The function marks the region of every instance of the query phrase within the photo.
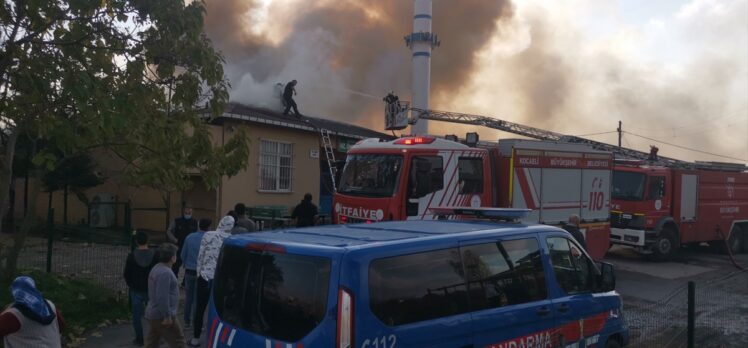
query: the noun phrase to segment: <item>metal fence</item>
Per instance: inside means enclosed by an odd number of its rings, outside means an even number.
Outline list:
[[[692,292],[693,296],[692,319],[692,347],[748,347],[748,272],[738,271],[723,277],[707,281],[693,282]],[[631,336],[630,347],[689,347],[689,283],[684,284],[662,299],[653,303],[624,305],[624,312],[626,316]]]
[[[127,288],[122,276],[127,255],[131,249],[131,237],[123,228],[107,229],[93,228],[86,225],[52,225],[50,216],[45,226],[28,236],[18,261],[18,269],[35,269],[52,273],[61,276],[84,279],[108,288],[116,292],[118,297],[125,297]]]

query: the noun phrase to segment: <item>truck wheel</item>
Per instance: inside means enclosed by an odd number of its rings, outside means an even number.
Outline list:
[[[675,254],[678,247],[678,240],[675,232],[670,229],[663,229],[660,233],[656,241],[652,246],[653,256],[656,260],[663,261],[671,259]]]

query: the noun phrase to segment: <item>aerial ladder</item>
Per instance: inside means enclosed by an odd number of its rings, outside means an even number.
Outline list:
[[[597,150],[613,153],[617,160],[635,160],[646,161],[650,164],[669,167],[740,171],[746,170],[746,166],[742,164],[715,162],[688,162],[671,158],[659,156],[652,157],[651,153],[630,149],[571,135],[567,135],[507,121],[492,117],[452,112],[422,109],[411,107],[407,101],[399,101],[385,105],[385,130],[401,130],[421,120],[430,120],[478,126],[499,130],[538,140],[564,143],[585,144]]]

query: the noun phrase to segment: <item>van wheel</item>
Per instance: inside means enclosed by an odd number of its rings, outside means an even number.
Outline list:
[[[653,256],[656,260],[663,261],[671,259],[675,254],[678,248],[679,244],[676,232],[669,228],[666,228],[661,231],[656,241],[652,246]]]
[[[619,348],[623,347],[621,345],[615,338],[612,338],[608,340],[605,345],[605,348]]]

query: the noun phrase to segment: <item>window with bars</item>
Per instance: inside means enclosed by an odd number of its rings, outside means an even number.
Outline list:
[[[282,192],[290,192],[292,179],[292,164],[293,144],[261,139],[260,162],[259,190],[263,191]]]

